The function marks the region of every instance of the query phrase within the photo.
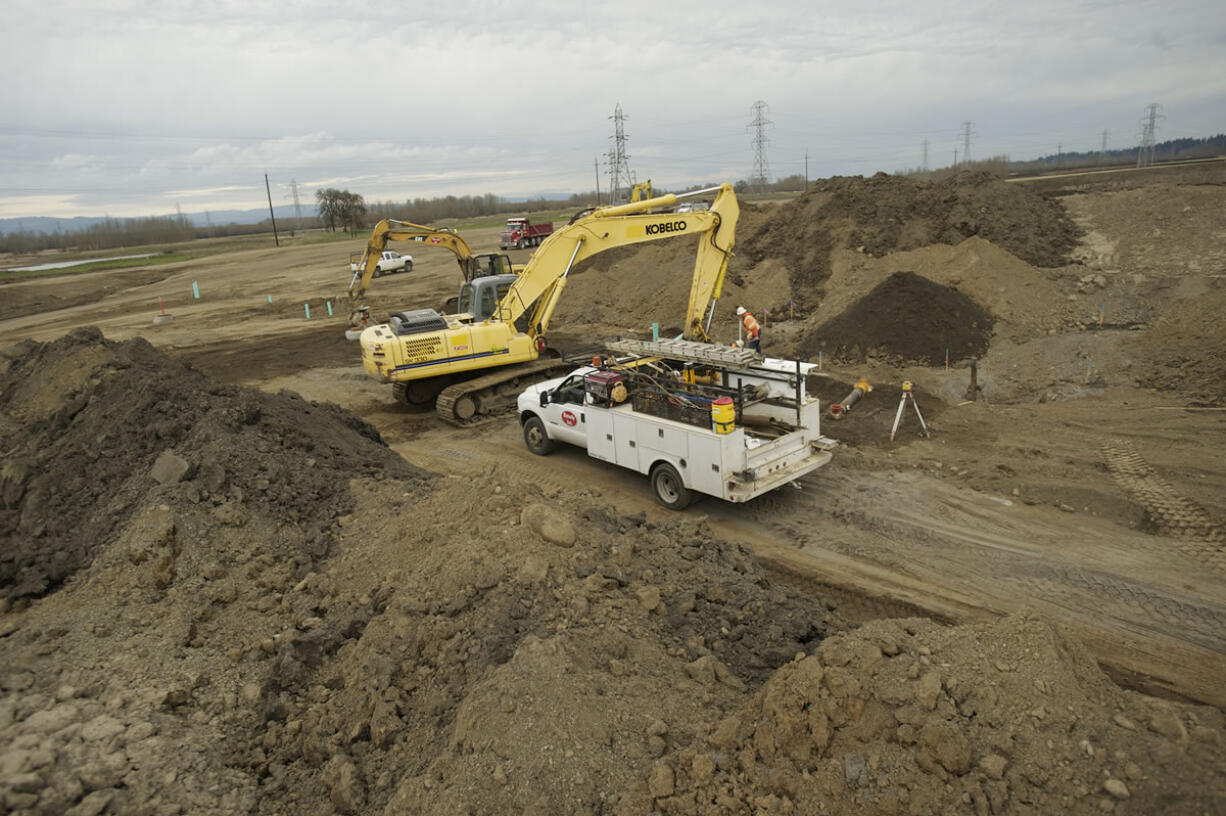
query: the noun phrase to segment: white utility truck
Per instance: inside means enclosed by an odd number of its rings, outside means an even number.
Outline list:
[[[413,259],[411,255],[403,255],[395,251],[385,250],[381,252],[372,277],[377,277],[398,272],[411,272],[413,267]],[[358,262],[351,258],[350,265],[350,274],[357,274],[360,268]]]
[[[566,376],[533,385],[520,394],[517,406],[526,446],[533,454],[546,455],[561,441],[586,449],[590,456],[647,474],[658,502],[671,509],[682,509],[691,501],[691,491],[712,495],[731,502],[743,502],[788,483],[828,463],[836,442],[820,435],[820,402],[806,393],[806,378],[816,368],[814,364],[762,357],[752,350],[680,340],[649,341],[623,340],[608,344],[615,356],[581,367]]]

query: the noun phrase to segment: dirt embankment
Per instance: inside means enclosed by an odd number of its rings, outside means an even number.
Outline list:
[[[985,174],[963,174],[933,183],[881,173],[867,179],[859,177],[833,178],[822,181],[793,204],[781,206],[757,230],[745,233],[741,251],[756,264],[770,257],[781,257],[788,269],[796,302],[810,309],[822,293],[821,286],[829,275],[832,251],[858,248],[875,258],[937,244],[957,244],[974,235],[989,241],[1037,267],[1063,266],[1080,233],[1059,203],[1024,187],[1009,184]]]
[[[887,621],[852,631],[823,598],[772,583],[745,547],[718,539],[703,521],[681,516],[659,525],[619,512],[585,489],[544,492],[496,466],[474,477],[430,478],[390,456],[367,426],[343,411],[219,384],[136,341],[114,345],[85,330],[48,346],[28,345],[8,363],[0,407],[6,450],[48,451],[6,495],[6,549],[33,534],[30,552],[78,553],[73,570],[45,575],[40,595],[1,602],[0,794],[15,813],[564,813],[941,812],[1215,812],[1226,806],[1222,715],[1213,709],[1164,703],[1118,690],[1050,625],[1024,620],[946,629],[924,620]],[[134,450],[110,450],[104,479],[76,480],[84,438],[106,432]],[[93,508],[54,528],[39,508]],[[45,377],[16,376],[34,364]]]
[[[0,409],[8,420],[0,430],[5,459],[0,476],[0,534],[12,541],[0,558],[0,587],[7,598],[37,597],[57,587],[94,558],[97,549],[111,543],[133,511],[157,502],[179,504],[202,531],[218,525],[263,526],[275,532],[264,543],[265,551],[281,557],[300,557],[306,566],[329,553],[335,536],[336,518],[349,510],[347,480],[356,474],[408,480],[421,477],[382,444],[372,426],[330,404],[310,405],[289,391],[275,396],[222,384],[152,348],[145,340],[109,343],[95,329],[80,329],[51,344],[28,343],[10,350],[7,368],[0,376]]]

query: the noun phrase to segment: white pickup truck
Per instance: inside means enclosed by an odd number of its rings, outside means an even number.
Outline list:
[[[708,368],[702,379],[723,385],[722,392],[738,394],[736,422],[719,433],[711,419],[711,401],[702,397],[717,394],[719,388],[684,385],[660,376],[658,367],[646,378],[626,366],[582,367],[568,375],[528,387],[518,398],[518,411],[527,448],[538,456],[551,452],[559,441],[585,448],[590,456],[647,474],[657,500],[667,508],[679,510],[689,505],[692,491],[712,495],[730,502],[743,502],[790,482],[829,463],[835,442],[820,435],[820,402],[805,395],[805,377],[815,365],[760,357],[751,366]]]
[[[400,272],[412,272],[413,260],[410,255],[403,255],[394,251],[383,251],[377,262],[373,277]],[[351,259],[350,266],[350,274],[357,274],[360,270],[357,261]]]

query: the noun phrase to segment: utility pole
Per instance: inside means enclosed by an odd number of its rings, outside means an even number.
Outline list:
[[[274,233],[274,239],[277,247],[279,247],[279,241],[271,197],[269,182],[267,173],[265,173],[266,191],[268,199],[271,220]]]
[[[1155,159],[1156,135],[1156,123],[1159,118],[1164,118],[1157,112],[1161,106],[1157,103],[1151,103],[1148,107],[1148,113],[1142,120],[1142,128],[1141,141],[1138,154],[1137,168],[1152,165]]]
[[[808,158],[808,154],[806,150],[805,157],[805,183],[804,188],[806,192],[808,189],[808,179],[809,175]]]
[[[594,164],[596,183],[596,206],[600,206],[600,182],[599,159],[598,157],[594,157]]]
[[[922,144],[922,153],[923,157],[922,162],[922,170],[926,172],[929,168],[929,139],[925,137]]]
[[[1101,147],[1100,151],[1099,164],[1106,164],[1106,156],[1109,131],[1104,129],[1101,135]]]
[[[956,147],[954,150],[954,154],[953,167],[956,172],[958,165],[958,150]]]
[[[769,106],[763,100],[757,100],[751,107],[754,118],[746,129],[752,128],[755,134],[752,143],[755,149],[755,157],[753,174],[750,180],[751,185],[756,184],[760,193],[764,192],[768,182],[769,170],[767,162],[765,149],[769,141],[765,135],[765,129],[774,123],[764,118],[764,114],[769,111]]]
[[[610,200],[611,204],[621,203],[621,192],[623,183],[630,184],[631,175],[628,164],[629,155],[626,148],[628,136],[624,131],[624,121],[627,117],[623,113],[619,102],[612,117],[607,117],[614,121],[615,128],[613,149],[607,154],[609,160],[611,181]]]
[[[300,228],[301,216],[301,210],[298,184],[295,179],[290,181],[291,189],[295,214],[295,224],[291,232],[292,237],[296,228]]]
[[[1062,163],[1062,143],[1058,143],[1057,158],[1057,168],[1060,168]]]
[[[973,124],[973,122],[968,120],[963,123],[963,145],[962,160],[964,164],[970,163],[971,152],[970,148]]]

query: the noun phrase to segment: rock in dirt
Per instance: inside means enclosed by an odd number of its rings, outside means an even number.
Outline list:
[[[521,512],[521,523],[529,528],[546,541],[561,547],[572,547],[575,542],[575,533],[573,525],[564,516],[544,504],[531,504]]]

